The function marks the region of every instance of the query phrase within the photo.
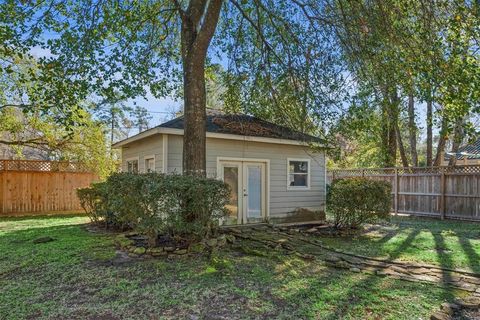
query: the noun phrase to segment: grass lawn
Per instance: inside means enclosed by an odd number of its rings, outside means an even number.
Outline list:
[[[384,258],[395,260],[421,262],[441,266],[447,268],[461,268],[480,273],[480,223],[447,220],[443,221],[434,219],[403,217],[392,217],[390,223],[372,226],[356,237],[322,237],[323,243],[330,246],[366,256]]]
[[[426,319],[443,301],[451,299],[456,292],[429,284],[413,283],[360,273],[331,269],[316,261],[306,261],[266,250],[254,255],[227,248],[213,257],[208,256],[129,260],[123,263],[114,263],[116,254],[112,235],[91,233],[85,229],[86,218],[81,216],[17,218],[0,220],[0,319],[400,319]],[[382,238],[368,233],[354,240],[325,239],[332,245],[348,246],[354,251],[373,255],[432,262],[450,261],[452,265],[469,266],[472,252],[479,253],[477,225],[448,223],[445,231],[441,231],[441,223],[432,222],[435,231],[430,240],[426,230],[427,222],[407,220],[399,220],[386,228],[392,232]],[[450,250],[462,248],[461,258],[451,253],[449,259],[438,260],[439,254],[424,252],[438,246],[439,237],[443,238],[442,247]],[[55,241],[35,245],[31,240],[50,235]],[[467,242],[472,250],[465,250]],[[466,238],[460,241],[460,235]]]

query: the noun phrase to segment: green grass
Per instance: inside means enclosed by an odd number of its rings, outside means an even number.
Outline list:
[[[411,261],[436,265],[448,268],[461,268],[480,273],[480,224],[472,222],[427,219],[404,217],[392,217],[390,223],[375,225],[354,237],[349,236],[341,237],[321,238],[324,244],[340,249],[367,256],[406,261]]]
[[[268,251],[258,254],[245,254],[233,249],[220,252],[213,257],[204,256],[133,260],[122,263],[114,263],[115,250],[111,235],[90,233],[85,228],[86,218],[79,216],[0,219],[0,319],[213,319],[218,318],[243,319],[426,319],[444,301],[452,299],[455,292],[431,285],[406,282],[365,274],[359,274],[327,268],[315,261],[310,262]],[[42,236],[52,236],[56,241],[33,245],[32,240]],[[260,253],[262,247],[254,248],[254,244],[248,244],[252,252]]]

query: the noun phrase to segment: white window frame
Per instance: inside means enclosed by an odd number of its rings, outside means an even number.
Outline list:
[[[129,172],[128,169],[128,162],[133,161],[137,161],[137,167],[138,171],[137,173],[141,172],[140,171],[140,165],[139,158],[138,156],[136,157],[126,158],[125,161],[125,170],[126,168],[125,172]]]
[[[153,160],[153,168],[152,172],[156,172],[155,155],[146,155],[148,156],[144,156],[144,171],[145,173],[149,172],[147,170],[147,160]]]
[[[286,173],[286,180],[287,190],[310,190],[311,186],[311,178],[310,180],[311,174],[311,163],[310,159],[306,158],[287,158]],[[290,186],[289,176],[291,173],[289,172],[290,162],[292,161],[307,162],[308,169],[307,172],[307,186]]]

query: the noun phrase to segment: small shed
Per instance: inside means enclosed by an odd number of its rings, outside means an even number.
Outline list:
[[[226,224],[243,224],[265,222],[294,222],[317,221],[324,217],[326,194],[326,173],[324,145],[321,139],[248,115],[217,115],[207,115],[206,169],[208,177],[221,179],[231,186],[232,193],[228,207],[230,214],[226,220]],[[157,171],[169,174],[182,172],[182,158],[184,126],[184,117],[179,117],[114,144],[113,147],[121,149],[122,171],[137,172]]]

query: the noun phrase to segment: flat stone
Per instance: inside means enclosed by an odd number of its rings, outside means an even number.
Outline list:
[[[393,266],[390,266],[390,270],[391,269],[399,273],[408,273],[407,269],[404,268],[400,266],[395,265],[391,265]]]
[[[43,236],[45,237],[40,237],[35,239],[32,241],[34,244],[38,244],[51,242],[55,240],[55,239],[49,236]]]
[[[438,282],[439,280],[438,278],[425,274],[421,274],[423,275],[415,275],[412,277],[420,281],[434,282]]]
[[[431,269],[421,268],[412,268],[408,270],[410,273],[415,274],[425,274],[429,272],[430,270]]]
[[[456,304],[452,303],[445,302],[443,303],[442,303],[440,307],[441,311],[450,315],[453,315],[455,311],[460,309],[460,306]]]
[[[176,248],[174,247],[169,246],[162,248],[165,250],[163,251],[170,252],[176,251],[175,250]]]
[[[233,228],[229,229],[230,232],[236,234],[241,234],[242,232],[243,231],[239,228]]]
[[[215,247],[218,243],[218,240],[216,238],[212,238],[207,240],[206,241],[207,246],[211,247]]]
[[[472,309],[476,309],[480,308],[480,297],[471,296],[461,299],[456,299],[455,302],[457,304],[464,308]]]
[[[356,267],[353,267],[349,269],[351,272],[359,273],[362,271],[360,269]]]
[[[178,255],[183,255],[187,253],[188,251],[185,249],[177,249],[177,250],[173,252]]]
[[[431,315],[430,319],[433,320],[448,320],[452,319],[450,315],[440,311],[437,311]]]
[[[463,279],[462,280],[469,283],[477,285],[480,285],[480,278],[473,277],[469,277],[465,276],[461,278]]]
[[[455,283],[454,285],[457,287],[462,289],[466,291],[473,292],[477,289],[477,287],[471,284],[463,282],[459,283]]]
[[[189,251],[193,253],[203,253],[201,252],[205,251],[206,245],[203,243],[194,243],[189,246]]]
[[[378,270],[374,273],[377,275],[381,276],[385,276],[388,274],[384,271],[386,270]]]
[[[318,231],[317,228],[313,228],[315,227],[305,230],[305,233],[314,233]]]
[[[134,254],[141,255],[146,253],[146,248],[142,247],[136,247],[133,251]]]
[[[335,263],[342,261],[340,260],[342,259],[336,256],[334,256],[330,255],[332,256],[327,256],[325,259],[326,262]]]
[[[227,244],[227,240],[225,235],[221,235],[221,236],[217,238],[217,246],[222,247],[226,245]]]
[[[234,243],[236,239],[234,235],[227,235],[226,238],[227,242],[230,243]]]

